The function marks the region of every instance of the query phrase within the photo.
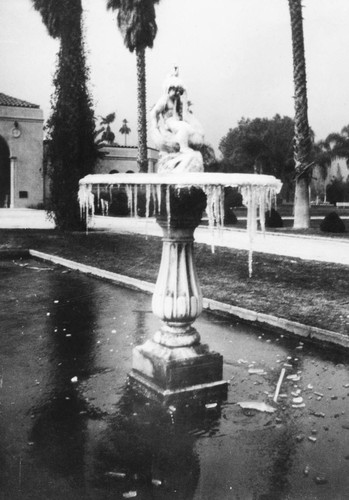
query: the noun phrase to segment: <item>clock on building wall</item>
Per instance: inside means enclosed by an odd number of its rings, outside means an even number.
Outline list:
[[[21,132],[18,125],[18,122],[15,121],[14,123],[14,127],[12,129],[12,136],[15,138],[19,138],[21,134]]]

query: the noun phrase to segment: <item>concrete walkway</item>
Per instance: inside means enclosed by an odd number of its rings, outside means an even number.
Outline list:
[[[44,210],[40,210],[24,208],[16,208],[12,209],[4,208],[0,208],[0,228],[13,229],[54,229],[54,223],[48,219],[46,212]]]
[[[349,239],[306,236],[273,232],[264,233],[258,232],[254,239],[253,246],[254,251],[301,258],[303,259],[337,263],[349,265]],[[207,226],[200,226],[195,231],[195,241],[199,243],[204,243],[210,245],[247,250],[249,247],[249,239],[246,231],[241,229],[226,228],[212,232]],[[93,225],[94,229],[101,229],[126,233],[135,232],[140,234],[162,236],[161,230],[154,220],[119,218],[96,216]]]
[[[318,237],[279,233],[275,232],[263,234],[259,232],[256,236],[253,246],[255,252],[269,253],[298,258],[349,265],[349,239],[339,238]],[[162,231],[153,219],[136,218],[138,219],[96,216],[92,224],[92,228],[103,231],[113,231],[123,233],[135,233],[147,235],[162,236]],[[15,228],[52,229],[55,225],[48,219],[45,211],[29,209],[0,209],[0,228]],[[195,230],[195,242],[211,245],[245,250],[249,248],[248,236],[245,230],[230,228],[226,228],[212,232],[206,226],[201,226]]]

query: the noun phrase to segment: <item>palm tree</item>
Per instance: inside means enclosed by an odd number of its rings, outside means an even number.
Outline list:
[[[107,0],[107,8],[113,10],[118,10],[117,20],[118,26],[122,34],[126,46],[131,52],[136,51],[137,67],[137,91],[138,113],[138,122],[137,126],[138,136],[138,157],[137,159],[140,171],[146,172],[148,168],[147,145],[147,127],[146,104],[146,69],[145,50],[147,47],[152,48],[157,31],[155,9],[154,5],[160,0]]]
[[[305,55],[304,45],[302,4],[301,0],[288,0],[290,13],[292,37],[293,65],[295,120],[295,134],[294,153],[296,180],[295,190],[294,213],[294,228],[310,228],[309,190],[309,186],[311,175],[311,152],[312,146],[311,135],[308,120],[308,112]]]
[[[132,130],[128,127],[128,123],[127,119],[125,119],[123,120],[123,124],[122,126],[119,130],[119,132],[125,136],[125,146],[127,146],[127,136],[131,131]]]
[[[110,127],[110,124],[114,122],[116,114],[114,112],[109,114],[105,117],[100,117],[101,119],[101,123],[100,123],[103,127],[103,131],[101,139],[111,145],[114,144],[115,135],[112,131]],[[106,125],[106,127],[104,130],[104,125]]]
[[[95,123],[91,100],[87,87],[88,72],[85,59],[82,28],[82,9],[81,0],[32,0],[34,7],[40,14],[50,36],[59,39],[60,43],[57,67],[54,79],[54,93],[52,97],[52,113],[47,123],[47,128],[49,136],[49,149],[51,188],[49,209],[58,229],[84,229],[84,224],[81,220],[77,197],[79,182],[80,178],[92,172],[98,154],[95,142]]]

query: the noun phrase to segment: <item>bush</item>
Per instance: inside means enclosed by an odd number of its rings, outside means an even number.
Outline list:
[[[224,189],[224,225],[232,225],[237,224],[238,220],[233,210],[236,207],[242,207],[242,196],[236,188],[228,187]]]
[[[224,225],[233,225],[237,224],[238,220],[234,212],[233,211],[232,207],[227,207],[226,209],[225,207],[224,221]]]
[[[331,212],[323,219],[320,225],[320,230],[324,232],[339,233],[345,232],[345,225],[343,221],[336,212]]]
[[[268,228],[276,228],[283,227],[283,221],[281,216],[273,207],[272,209],[267,211],[265,214],[265,226]]]
[[[241,207],[243,203],[242,202],[242,197],[241,193],[236,189],[238,188],[226,187],[224,191],[224,197],[225,211],[229,208]]]
[[[127,198],[126,192],[124,191],[113,190],[109,210],[109,215],[118,216],[125,216],[129,215],[128,199]]]
[[[334,205],[337,202],[349,201],[349,182],[343,182],[342,180],[334,178],[326,188],[326,197],[329,202]]]

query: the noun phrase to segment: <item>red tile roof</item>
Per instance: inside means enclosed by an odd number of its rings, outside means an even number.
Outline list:
[[[33,104],[26,101],[15,98],[7,95],[0,92],[0,106],[18,107],[33,108],[39,108],[39,105]]]

